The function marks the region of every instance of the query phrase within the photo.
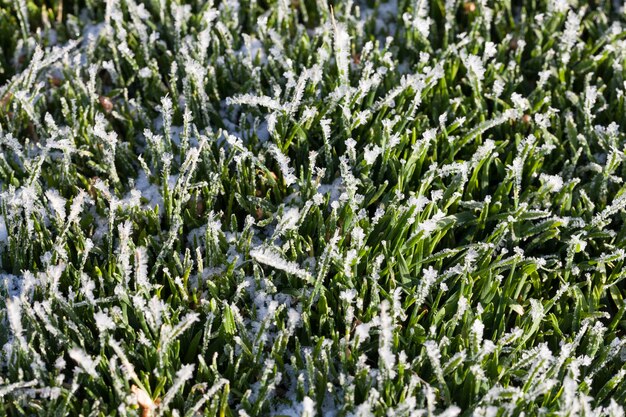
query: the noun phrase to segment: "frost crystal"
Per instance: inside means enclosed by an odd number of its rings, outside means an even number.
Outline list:
[[[250,251],[250,256],[256,261],[260,263],[296,276],[305,280],[309,280],[311,277],[309,273],[303,269],[299,267],[299,265],[294,262],[285,260],[279,252],[273,248],[264,247],[266,248],[256,248]]]

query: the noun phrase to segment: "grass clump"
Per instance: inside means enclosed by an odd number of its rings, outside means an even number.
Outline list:
[[[0,0],[0,369],[0,415],[309,415],[490,415],[623,415],[626,392],[625,245],[625,17],[623,5],[608,1],[367,1],[327,3],[323,1],[75,0]]]

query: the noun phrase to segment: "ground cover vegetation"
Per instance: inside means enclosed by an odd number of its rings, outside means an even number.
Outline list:
[[[254,416],[261,415],[414,416],[623,415],[626,401],[626,270],[625,100],[626,18],[622,2],[562,0],[390,0],[328,1],[322,0],[0,0],[0,415],[169,416]]]

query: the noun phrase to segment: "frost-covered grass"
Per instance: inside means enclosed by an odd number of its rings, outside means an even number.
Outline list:
[[[535,0],[531,1],[367,0],[328,3],[324,0],[0,0],[0,415],[331,416],[581,415],[624,416],[626,363],[626,129],[626,17],[621,1]]]

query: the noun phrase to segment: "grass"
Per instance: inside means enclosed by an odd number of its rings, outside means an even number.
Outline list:
[[[353,2],[237,0],[216,3],[193,0],[0,0],[0,347],[0,415],[84,416],[429,415],[447,416],[588,415],[623,416],[626,399],[626,290],[625,81],[626,15],[618,1],[363,1]]]

